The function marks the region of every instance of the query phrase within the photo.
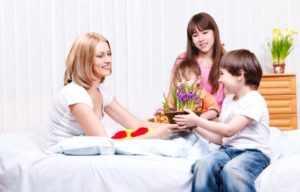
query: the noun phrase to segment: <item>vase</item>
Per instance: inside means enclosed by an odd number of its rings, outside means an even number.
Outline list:
[[[274,62],[273,65],[273,69],[275,74],[283,74],[285,71],[285,63],[284,62],[278,63],[279,62]]]
[[[167,117],[170,124],[175,124],[175,121],[172,119],[177,115],[189,114],[187,112],[183,111],[172,111],[170,112],[165,112],[165,114]],[[195,111],[193,112],[199,116],[202,112],[203,111]]]

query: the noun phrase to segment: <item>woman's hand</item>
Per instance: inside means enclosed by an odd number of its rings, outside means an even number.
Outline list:
[[[152,134],[152,138],[159,139],[169,139],[173,134],[174,133],[178,131],[176,131],[178,126],[175,124],[162,124],[161,126],[157,127],[153,133]]]
[[[190,110],[184,110],[189,114],[181,115],[176,115],[173,119],[176,123],[178,125],[178,129],[189,129],[197,127],[197,123],[199,118],[195,113]]]

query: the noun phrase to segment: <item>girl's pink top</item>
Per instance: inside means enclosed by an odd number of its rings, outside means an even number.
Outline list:
[[[211,93],[212,87],[208,80],[211,67],[201,65],[200,63],[199,65],[201,72],[201,88],[204,88],[207,92]],[[212,95],[216,98],[221,110],[223,100],[224,98],[224,88],[222,84],[219,84],[219,87],[217,91],[213,94]],[[177,57],[172,71],[174,72],[175,66],[185,59],[186,57],[186,53],[183,53]]]

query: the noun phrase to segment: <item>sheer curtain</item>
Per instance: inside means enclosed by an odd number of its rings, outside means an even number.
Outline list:
[[[267,45],[267,40],[271,38],[273,27],[291,27],[300,32],[300,20],[296,19],[296,14],[300,7],[300,1],[287,0],[283,3],[279,0],[247,0],[243,1],[233,0],[222,0],[218,1],[200,0],[89,0],[0,0],[0,120],[0,132],[4,132],[34,127],[39,129],[38,125],[46,125],[54,96],[63,85],[64,62],[70,47],[77,36],[85,32],[92,31],[103,34],[110,40],[113,54],[113,74],[104,81],[111,89],[118,100],[134,114],[143,119],[150,117],[161,104],[163,92],[167,92],[172,66],[176,57],[185,50],[186,42],[186,26],[191,16],[199,12],[207,12],[214,17],[220,28],[222,42],[224,42],[226,50],[241,48],[246,48],[256,53],[262,64],[265,72],[271,72],[272,68],[270,55]],[[299,41],[297,41],[294,49],[287,61],[287,72],[299,73]],[[108,119],[107,122],[108,126],[119,127]]]

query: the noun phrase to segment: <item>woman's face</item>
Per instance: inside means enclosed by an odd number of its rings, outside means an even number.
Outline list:
[[[206,54],[207,53],[212,53],[214,42],[214,35],[213,30],[205,30],[199,31],[197,28],[196,31],[192,36],[192,39],[195,47],[201,52]]]
[[[95,54],[93,64],[93,71],[95,75],[96,76],[100,79],[107,76],[111,74],[111,64],[112,58],[111,51],[107,43],[105,42],[99,42],[96,47],[95,52]]]

